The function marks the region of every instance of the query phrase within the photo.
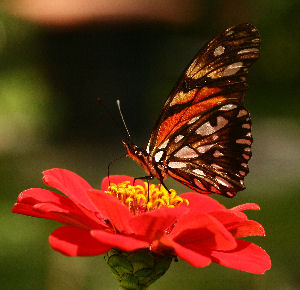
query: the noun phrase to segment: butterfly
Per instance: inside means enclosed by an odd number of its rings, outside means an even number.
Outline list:
[[[130,142],[122,141],[127,151],[126,155],[139,163],[149,175],[149,177],[155,177],[164,185],[163,180],[169,176],[184,185],[200,193],[214,193],[229,197],[235,196],[237,192],[245,189],[243,178],[249,173],[248,162],[251,157],[251,149],[252,139],[250,114],[244,106],[244,97],[248,88],[247,77],[249,68],[260,55],[260,37],[257,28],[250,24],[246,23],[228,28],[221,34],[206,44],[198,53],[182,75],[168,97],[151,134],[146,151]]]

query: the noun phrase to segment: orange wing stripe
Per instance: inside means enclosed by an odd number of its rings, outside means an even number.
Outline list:
[[[213,88],[203,87],[197,94],[195,99],[194,102],[195,103],[200,101],[208,97],[221,91],[223,89],[217,88]]]
[[[181,127],[192,118],[197,115],[201,112],[203,113],[209,110],[217,105],[221,105],[226,102],[226,98],[223,96],[217,96],[212,98],[192,105],[184,110],[180,111],[180,112],[169,117],[162,123],[159,130],[157,139],[156,146],[158,146],[167,139],[169,135]],[[203,98],[202,94],[198,93],[196,97],[195,102],[196,102]]]
[[[168,175],[173,178],[177,178],[175,179],[179,180],[183,182],[187,182],[185,181],[187,180],[182,177],[173,173],[172,171],[168,171]]]
[[[211,95],[215,94],[221,91],[221,89],[219,88],[212,88],[204,87],[200,90],[197,88],[194,89],[187,92],[186,93],[181,91],[177,93],[170,104],[170,106],[176,105],[178,104],[182,104],[186,103],[190,101],[194,98],[194,103],[199,101],[210,96]]]
[[[192,100],[195,96],[199,90],[200,89],[196,88],[187,92],[185,92],[179,91],[174,97],[170,105],[171,106],[179,104],[183,104]]]

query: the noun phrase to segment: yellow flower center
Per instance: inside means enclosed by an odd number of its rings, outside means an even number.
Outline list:
[[[111,183],[106,192],[107,193],[117,198],[125,205],[129,208],[133,215],[137,215],[146,211],[150,211],[161,207],[172,208],[184,203],[188,204],[188,200],[178,196],[175,190],[171,189],[169,191],[165,189],[165,187],[161,185],[148,184],[147,182],[144,182],[144,186],[138,185],[130,185],[130,181],[125,181],[118,184]]]

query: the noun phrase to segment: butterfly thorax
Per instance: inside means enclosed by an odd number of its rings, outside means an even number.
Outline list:
[[[145,150],[133,144],[130,144],[125,141],[122,141],[127,151],[127,155],[126,156],[131,158],[144,168],[145,171],[151,176],[155,177],[159,180],[162,181],[167,175],[167,168],[164,164],[160,163],[154,162],[153,157],[148,154]]]

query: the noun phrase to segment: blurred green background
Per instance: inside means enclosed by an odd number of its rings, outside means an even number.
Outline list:
[[[1,180],[0,211],[0,289],[117,289],[118,286],[101,256],[89,258],[69,258],[51,250],[48,243],[48,234],[58,226],[56,222],[11,214],[11,208],[22,190],[32,187],[45,187],[41,180],[41,171],[54,167],[65,168],[76,172],[97,188],[105,175],[108,163],[122,154],[124,150],[120,141],[123,136],[95,100],[100,96],[115,117],[119,118],[114,101],[119,97],[130,130],[137,144],[145,146],[152,128],[166,97],[182,71],[203,44],[231,25],[246,22],[256,25],[261,33],[262,43],[261,59],[252,67],[249,77],[250,89],[245,103],[252,115],[254,143],[249,175],[246,179],[247,188],[234,199],[217,198],[229,207],[248,202],[257,202],[261,207],[261,211],[248,213],[250,217],[261,222],[265,226],[267,237],[251,238],[252,241],[262,246],[271,256],[274,267],[264,275],[254,275],[215,265],[202,269],[193,268],[183,261],[172,264],[167,274],[155,283],[150,289],[300,289],[299,255],[300,137],[299,59],[300,34],[299,1],[272,0],[250,1],[164,1],[142,1],[138,2],[119,1],[118,5],[105,1],[21,1],[2,1],[0,8],[0,176]],[[144,171],[128,159],[123,159],[112,166],[112,174],[144,175]],[[168,179],[167,184],[181,192],[187,189]]]

